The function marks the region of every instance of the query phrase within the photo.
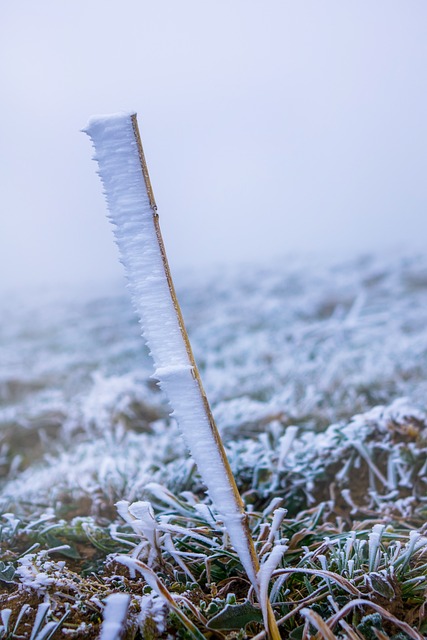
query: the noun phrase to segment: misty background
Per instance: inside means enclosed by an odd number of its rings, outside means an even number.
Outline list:
[[[261,261],[302,252],[342,256],[355,253],[400,250],[423,251],[427,232],[427,186],[425,175],[427,148],[427,3],[423,0],[335,0],[291,2],[287,0],[145,1],[76,0],[69,2],[20,0],[0,6],[0,66],[2,93],[0,108],[0,191],[1,195],[0,288],[104,280],[122,277],[106,213],[106,209],[89,139],[79,131],[91,115],[134,109],[137,113],[171,267],[196,269],[208,264]]]

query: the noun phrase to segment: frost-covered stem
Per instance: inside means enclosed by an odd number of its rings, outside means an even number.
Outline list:
[[[105,607],[103,613],[103,622],[101,630],[100,640],[118,640],[122,637],[125,626],[127,614],[130,602],[130,595],[123,593],[113,593],[106,597]]]
[[[114,225],[114,232],[131,290],[133,303],[141,323],[144,337],[155,364],[155,376],[168,398],[187,445],[193,456],[212,500],[221,515],[232,543],[260,601],[266,626],[272,639],[280,638],[269,600],[260,598],[259,565],[241,499],[218,431],[206,396],[192,351],[173,284],[160,229],[156,205],[144,155],[135,114],[126,113],[92,118],[85,130],[92,139],[107,200],[110,218]]]

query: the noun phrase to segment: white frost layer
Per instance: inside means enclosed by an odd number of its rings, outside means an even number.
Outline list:
[[[254,587],[258,592],[258,583],[246,538],[246,532],[243,521],[244,516],[236,504],[235,497],[226,473],[222,459],[210,425],[197,381],[194,377],[192,367],[171,367],[156,371],[155,375],[159,380],[161,388],[165,391],[174,410],[172,414],[176,419],[199,470],[201,476],[208,489],[210,497],[222,517],[231,541]]]
[[[101,631],[100,640],[117,640],[121,637],[125,622],[130,601],[130,597],[128,594],[120,593],[113,593],[107,597],[103,614],[103,622]]]
[[[95,148],[99,169],[109,210],[109,216],[114,225],[114,234],[128,278],[134,306],[140,319],[145,337],[156,367],[164,367],[173,364],[188,364],[188,358],[166,279],[162,259],[158,245],[153,213],[142,172],[137,144],[130,114],[116,114],[118,115],[91,118],[85,130],[91,138]]]
[[[206,407],[188,354],[170,292],[157,236],[154,220],[155,213],[152,208],[141,168],[139,152],[130,114],[119,115],[110,117],[92,118],[85,130],[92,139],[107,200],[111,220],[114,224],[114,234],[127,275],[134,305],[140,318],[144,336],[155,364],[156,371],[155,376],[168,397],[176,418],[212,500],[222,517],[232,543],[251,581],[258,593],[258,582],[249,548],[243,515],[234,495],[218,445],[206,412]]]

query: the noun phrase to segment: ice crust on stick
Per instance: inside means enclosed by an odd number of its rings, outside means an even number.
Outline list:
[[[92,117],[84,130],[92,140],[107,201],[110,219],[114,226],[114,235],[127,276],[134,306],[140,319],[143,334],[155,365],[155,376],[168,398],[187,445],[193,456],[211,499],[220,513],[231,541],[258,596],[259,586],[257,577],[258,563],[245,521],[243,507],[206,399],[186,334],[178,304],[175,296],[158,224],[158,217],[138,132],[135,113],[123,113],[110,116]]]
[[[173,364],[188,364],[188,358],[168,286],[153,217],[154,211],[141,168],[140,156],[132,118],[134,114],[127,113],[110,116],[92,117],[84,130],[91,138],[94,145],[99,169],[98,173],[102,181],[109,211],[109,216],[114,225],[114,234],[128,279],[134,306],[140,319],[144,335],[156,368],[168,367]]]

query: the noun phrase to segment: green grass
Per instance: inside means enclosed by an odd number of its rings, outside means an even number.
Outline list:
[[[280,432],[274,429],[258,439],[229,446],[229,452],[236,479],[246,501],[250,530],[259,557],[266,568],[278,554],[271,568],[270,597],[282,637],[297,640],[340,638],[394,640],[426,637],[427,555],[425,481],[426,424],[409,416],[394,422],[369,419],[327,430],[323,447],[308,444],[304,434],[294,442],[294,456],[279,464]],[[105,598],[116,591],[132,595],[123,637],[127,640],[166,638],[264,638],[259,609],[251,587],[219,517],[209,505],[193,467],[187,465],[188,477],[182,477],[174,488],[171,474],[168,485],[146,484],[136,504],[122,501],[116,509],[105,494],[82,498],[66,508],[59,502],[44,515],[30,504],[16,504],[15,515],[2,515],[0,531],[0,566],[2,627],[0,638],[96,638],[100,632]],[[359,423],[367,423],[356,445],[350,437]],[[413,483],[396,481],[390,458],[398,474]],[[250,460],[258,460],[255,468],[250,469]]]
[[[28,529],[23,522],[18,525],[11,548],[3,552],[1,608],[11,610],[8,630],[2,638],[20,638],[33,626],[37,606],[44,601],[49,603],[48,619],[74,632],[71,637],[89,637],[97,631],[102,620],[102,603],[108,594],[119,590],[132,595],[126,638],[199,637],[195,630],[204,637],[262,637],[259,608],[251,604],[251,590],[238,560],[219,525],[213,526],[187,504],[188,516],[171,508],[156,513],[158,549],[155,553],[144,537],[125,524],[114,528],[98,525],[90,518],[58,523],[47,532],[44,523]],[[284,518],[279,528],[271,535],[276,512],[265,515],[255,512],[250,519],[252,534],[262,559],[267,560],[274,543],[283,542],[287,547],[279,567],[274,571],[270,595],[283,637],[295,638],[314,635],[310,611],[323,621],[337,620],[332,630],[339,638],[349,624],[358,638],[375,638],[373,628],[380,629],[385,638],[422,636],[395,635],[407,631],[407,625],[421,633],[427,632],[423,611],[427,581],[426,541],[417,531],[381,525],[345,531],[339,519],[333,521],[324,504],[293,519]],[[131,577],[128,568],[120,562],[129,547],[138,550],[139,561],[127,559],[127,563],[137,567],[139,562],[144,570]],[[16,589],[16,566],[24,583],[33,585]],[[143,620],[137,619],[142,608],[147,612]],[[27,604],[28,608],[19,622],[18,615]],[[339,613],[350,607],[342,618]],[[357,598],[359,606],[350,606]],[[28,552],[21,554],[27,544]]]

